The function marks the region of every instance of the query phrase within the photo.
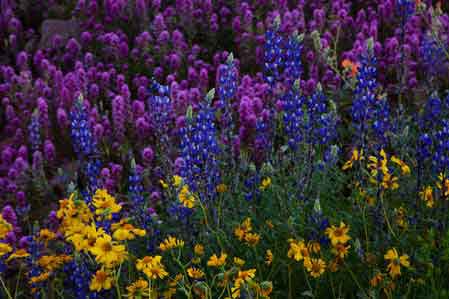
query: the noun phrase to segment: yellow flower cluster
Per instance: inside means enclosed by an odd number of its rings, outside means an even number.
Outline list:
[[[161,244],[160,242],[159,248],[161,251],[165,251],[170,250],[176,248],[180,248],[184,247],[184,241],[182,240],[177,239],[177,238],[172,236],[168,236]]]
[[[128,291],[127,297],[130,299],[137,299],[142,298],[147,295],[148,289],[148,284],[147,280],[139,279],[127,287],[127,291]]]
[[[392,175],[389,170],[388,165],[388,158],[383,148],[380,152],[380,158],[373,156],[369,156],[368,161],[369,159],[368,168],[370,170],[371,176],[370,181],[374,184],[378,183],[379,174],[382,173],[382,178],[381,176],[382,181],[380,183],[383,189],[389,189],[394,190],[398,188],[399,186],[397,177]]]
[[[310,246],[306,246],[305,241],[298,241],[293,239],[289,239],[289,243],[290,247],[287,255],[288,257],[297,261],[303,261],[303,265],[312,277],[317,278],[322,275],[325,271],[326,265],[325,261],[320,258],[311,258],[311,251],[319,251],[319,247]]]
[[[181,188],[181,189],[178,196],[179,201],[186,207],[190,209],[194,208],[196,200],[194,195],[189,191],[189,189],[188,185],[183,185]]]
[[[305,268],[313,278],[319,278],[325,271],[327,266],[326,261],[319,257],[316,258],[312,257],[312,253],[318,254],[321,250],[320,244],[317,242],[309,242],[307,245],[304,241],[300,241],[293,239],[289,239],[289,249],[287,255],[288,257],[297,261],[302,261]],[[335,257],[333,261],[329,265],[330,270],[333,272],[337,271],[338,266],[348,254],[350,246],[346,244],[351,238],[348,234],[349,228],[341,221],[339,228],[333,225],[326,229],[325,233],[331,241],[332,247],[331,251]]]
[[[441,194],[446,198],[448,198],[449,194],[449,180],[446,176],[441,173],[438,176],[438,180],[439,180],[436,185],[439,190],[441,190]]]
[[[234,235],[241,241],[245,241],[247,245],[251,246],[255,246],[259,243],[260,239],[260,235],[252,232],[253,228],[252,227],[251,218],[246,218],[241,224],[236,227],[234,231]]]
[[[122,219],[118,222],[111,224],[111,234],[106,233],[104,229],[96,226],[95,219],[100,220],[111,220],[113,215],[121,211],[122,208],[120,204],[116,203],[116,199],[104,189],[98,189],[93,196],[92,201],[92,207],[94,213],[85,201],[81,200],[77,200],[75,194],[71,194],[69,198],[60,201],[60,207],[57,212],[57,216],[61,221],[60,231],[64,236],[66,240],[73,244],[76,251],[94,256],[96,262],[101,268],[93,276],[89,287],[93,291],[107,290],[111,288],[115,281],[113,276],[114,268],[119,266],[128,258],[128,254],[125,244],[120,243],[123,241],[132,240],[138,236],[140,237],[145,236],[146,232],[142,229],[138,229],[128,222],[128,219]],[[43,266],[52,267],[61,263],[58,257],[47,257],[43,256],[38,262]],[[54,238],[51,232],[43,230],[40,234],[40,238],[44,240],[49,240]]]
[[[425,203],[428,208],[432,208],[434,205],[433,188],[430,186],[426,186],[419,194],[421,198]]]
[[[109,220],[112,218],[112,213],[117,213],[121,210],[121,206],[117,204],[114,197],[108,194],[108,192],[104,189],[98,189],[93,196],[92,201],[93,204],[96,209],[95,214],[105,218]]]
[[[207,263],[208,266],[211,267],[220,267],[226,264],[227,254],[223,253],[222,252],[219,258],[215,253],[209,259]]]
[[[0,239],[4,239],[9,232],[12,231],[13,228],[11,224],[6,221],[0,213]]]
[[[11,224],[6,221],[0,213],[0,240],[4,239],[7,235],[13,228]],[[0,242],[0,258],[5,255],[9,253],[13,250],[11,246],[9,244]]]
[[[332,271],[336,271],[338,266],[344,259],[348,255],[350,247],[347,243],[351,238],[348,234],[349,228],[344,222],[340,222],[339,228],[333,225],[327,228],[325,232],[328,237],[331,241],[332,246],[332,250],[331,250],[335,257],[330,266]]]
[[[154,280],[158,279],[162,279],[168,275],[168,273],[165,269],[165,267],[162,263],[162,257],[158,255],[154,256],[146,256],[142,259],[138,259],[136,263],[136,269],[143,272],[148,278],[149,279]]]

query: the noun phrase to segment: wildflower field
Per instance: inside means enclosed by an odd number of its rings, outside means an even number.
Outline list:
[[[449,1],[415,0],[59,0],[0,0],[0,298],[84,299],[89,298],[174,299],[362,298],[449,298]]]

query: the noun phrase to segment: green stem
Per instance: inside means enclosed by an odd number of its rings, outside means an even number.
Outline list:
[[[6,286],[5,282],[4,282],[2,277],[0,275],[0,281],[2,285],[3,289],[4,287],[5,292],[7,295],[9,299],[13,299],[7,287]]]
[[[368,296],[357,279],[355,275],[351,270],[350,267],[347,266],[345,262],[345,265],[347,270],[350,274],[352,278],[356,284],[357,286],[366,297],[366,298],[370,298],[370,296]]]
[[[17,296],[18,289],[20,281],[20,278],[22,270],[22,264],[19,269],[18,276],[15,289],[14,298],[18,297]]]

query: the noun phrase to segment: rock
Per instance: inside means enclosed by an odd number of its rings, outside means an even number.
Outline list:
[[[39,42],[39,49],[47,48],[52,46],[52,38],[56,35],[60,36],[64,44],[68,39],[73,37],[78,38],[80,34],[80,26],[79,21],[75,20],[64,20],[50,19],[46,20],[42,23],[41,30],[41,38]]]

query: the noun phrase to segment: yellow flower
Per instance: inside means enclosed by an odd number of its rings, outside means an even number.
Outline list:
[[[400,166],[403,175],[409,175],[411,172],[410,167],[404,162],[398,158],[394,156],[391,157],[391,162],[392,162]]]
[[[177,239],[176,238],[176,237],[169,236],[161,243],[160,243],[159,247],[161,251],[165,251],[170,250],[174,248],[182,248],[184,245],[184,241]]]
[[[398,179],[397,177],[393,176],[388,173],[385,173],[383,177],[382,187],[385,189],[388,189],[395,190],[399,188]]]
[[[245,264],[245,260],[242,259],[238,257],[234,257],[233,261],[236,266],[241,267]]]
[[[216,191],[219,193],[224,193],[228,191],[228,188],[226,184],[222,183],[218,185],[217,184]]]
[[[303,241],[297,242],[299,241],[293,240],[289,240],[290,246],[287,256],[297,261],[300,261],[304,259],[309,258],[309,253],[308,249]]]
[[[181,186],[181,185],[183,181],[182,177],[181,177],[178,175],[174,175],[173,178],[173,185],[174,187],[178,187]]]
[[[238,274],[236,280],[239,279],[245,281],[249,281],[255,277],[256,269],[247,269],[249,270],[242,271],[238,271]]]
[[[449,179],[442,175],[444,174],[440,173],[438,176],[440,182],[437,182],[437,186],[439,190],[440,189],[445,197],[449,196]]]
[[[30,283],[36,284],[42,282],[47,281],[50,276],[50,272],[42,272],[42,273],[36,276],[31,277],[30,279]]]
[[[433,189],[431,186],[426,186],[419,194],[424,202],[425,202],[427,207],[431,208],[434,206]]]
[[[194,253],[199,256],[205,255],[204,254],[204,246],[200,244],[196,244],[194,247]]]
[[[383,278],[383,274],[379,272],[377,273],[376,273],[370,281],[370,285],[373,287],[376,287],[381,281],[382,283]]]
[[[113,279],[112,278],[108,273],[102,270],[98,270],[93,276],[89,287],[91,291],[95,291],[98,292],[102,290],[108,290],[112,288]]]
[[[139,279],[127,287],[128,294],[127,295],[129,299],[137,299],[148,296],[147,295],[148,289],[148,284],[147,280]]]
[[[9,245],[5,243],[0,243],[0,257],[1,257],[12,251],[12,247]]]
[[[342,168],[342,170],[345,170],[350,169],[353,167],[353,163],[356,161],[364,160],[363,159],[363,150],[360,151],[360,152],[356,149],[354,149],[351,156],[350,160],[346,161]]]
[[[24,249],[20,249],[18,250],[9,256],[6,260],[7,262],[13,259],[21,258],[25,258],[31,255]]]
[[[251,246],[255,246],[259,243],[260,239],[260,235],[256,233],[246,233],[245,236],[245,240],[247,244]]]
[[[97,189],[92,199],[93,204],[96,209],[95,213],[98,215],[107,216],[107,220],[112,218],[112,213],[118,213],[121,209],[122,207],[115,202],[115,198],[109,194],[108,194],[107,190],[103,189]]]
[[[320,252],[321,248],[320,243],[316,241],[310,241],[307,246],[307,247],[309,251],[309,252],[318,253]]]
[[[266,252],[265,262],[267,265],[271,265],[273,260],[273,254],[271,250],[269,248]]]
[[[13,228],[11,224],[6,221],[0,213],[0,239],[4,239],[9,232],[12,231]]]
[[[158,279],[158,278],[162,279],[168,275],[163,264],[161,263],[162,257],[158,255],[156,256],[147,256],[142,259],[138,259],[136,263],[136,269],[143,272],[145,274],[146,274],[149,279]]]
[[[305,263],[305,267],[312,277],[317,278],[323,274],[325,272],[326,264],[322,259],[319,259],[311,258],[309,263]]]
[[[245,238],[245,234],[246,234],[252,231],[252,229],[251,218],[246,218],[242,223],[242,224],[237,226],[234,231],[235,236],[241,241]]]
[[[101,236],[106,232],[101,228],[97,231],[95,224],[90,225],[86,225],[79,223],[78,226],[77,232],[74,233],[72,229],[67,230],[66,234],[67,235],[67,240],[71,242],[74,246],[76,251],[89,251],[95,244],[97,238]]]
[[[207,266],[212,267],[218,267],[222,266],[226,264],[227,254],[223,253],[222,252],[219,258],[218,258],[216,254],[213,254],[209,259],[207,263]]]
[[[38,265],[50,272],[56,270],[62,266],[65,262],[68,262],[72,260],[72,257],[66,255],[56,256],[46,255],[42,255],[38,260]]]
[[[41,229],[39,233],[39,239],[42,240],[46,244],[49,242],[47,241],[54,240],[56,238],[56,234],[53,232],[47,229]]]
[[[122,263],[126,258],[127,253],[124,245],[117,245],[117,243],[112,240],[111,236],[106,234],[101,235],[96,241],[94,245],[90,250],[92,254],[96,256],[96,261],[104,265],[109,268]]]
[[[331,241],[332,245],[334,245],[334,246],[339,243],[344,244],[348,242],[351,238],[351,237],[347,235],[349,228],[345,223],[341,222],[339,227],[337,227],[333,225],[331,227],[327,228],[325,232],[328,237]]]
[[[202,279],[200,278],[204,277],[204,272],[200,269],[195,268],[191,267],[187,269],[187,272],[188,276],[194,279]]]
[[[251,280],[255,277],[256,269],[248,269],[250,270],[242,271],[238,271],[238,274],[235,280],[234,285],[231,289],[232,297],[235,298],[239,298],[240,296],[240,288],[243,283],[253,281]]]
[[[389,173],[388,166],[387,168],[388,159],[386,154],[383,148],[380,152],[380,159],[375,156],[371,156],[367,159],[369,160],[368,167],[371,171],[371,176],[376,177],[377,176],[379,169],[384,175],[388,173]]]
[[[178,197],[179,201],[186,207],[192,209],[195,205],[196,200],[195,199],[194,195],[189,191],[189,187],[186,185],[184,185],[181,189],[179,194]]]
[[[165,181],[161,180],[159,180],[159,182],[164,189],[167,189],[169,186]]]
[[[393,248],[388,250],[384,257],[385,260],[389,261],[387,268],[391,277],[394,278],[402,273],[401,272],[401,265],[407,268],[410,267],[409,256],[405,254],[400,256],[395,248]]]
[[[339,243],[333,246],[332,253],[337,257],[341,259],[343,259],[348,255],[349,251],[350,245],[347,245]]]
[[[402,206],[397,209],[395,209],[396,217],[395,222],[396,220],[397,225],[402,229],[407,229],[408,227],[408,221],[406,217],[406,211]]]
[[[333,273],[338,271],[339,263],[343,260],[341,259],[337,256],[337,257],[330,262],[328,268],[332,273],[333,271]]]
[[[271,183],[271,178],[268,177],[263,179],[259,188],[259,189],[263,191],[264,190],[265,190],[270,187]]]
[[[118,223],[114,223],[110,226],[113,232],[113,238],[120,241],[127,240],[132,240],[137,236],[143,237],[146,233],[145,230],[136,228],[131,224],[127,223],[127,220],[122,220]]]
[[[265,281],[260,284],[260,295],[264,297],[267,297],[272,293],[273,289],[273,283],[270,281]]]

